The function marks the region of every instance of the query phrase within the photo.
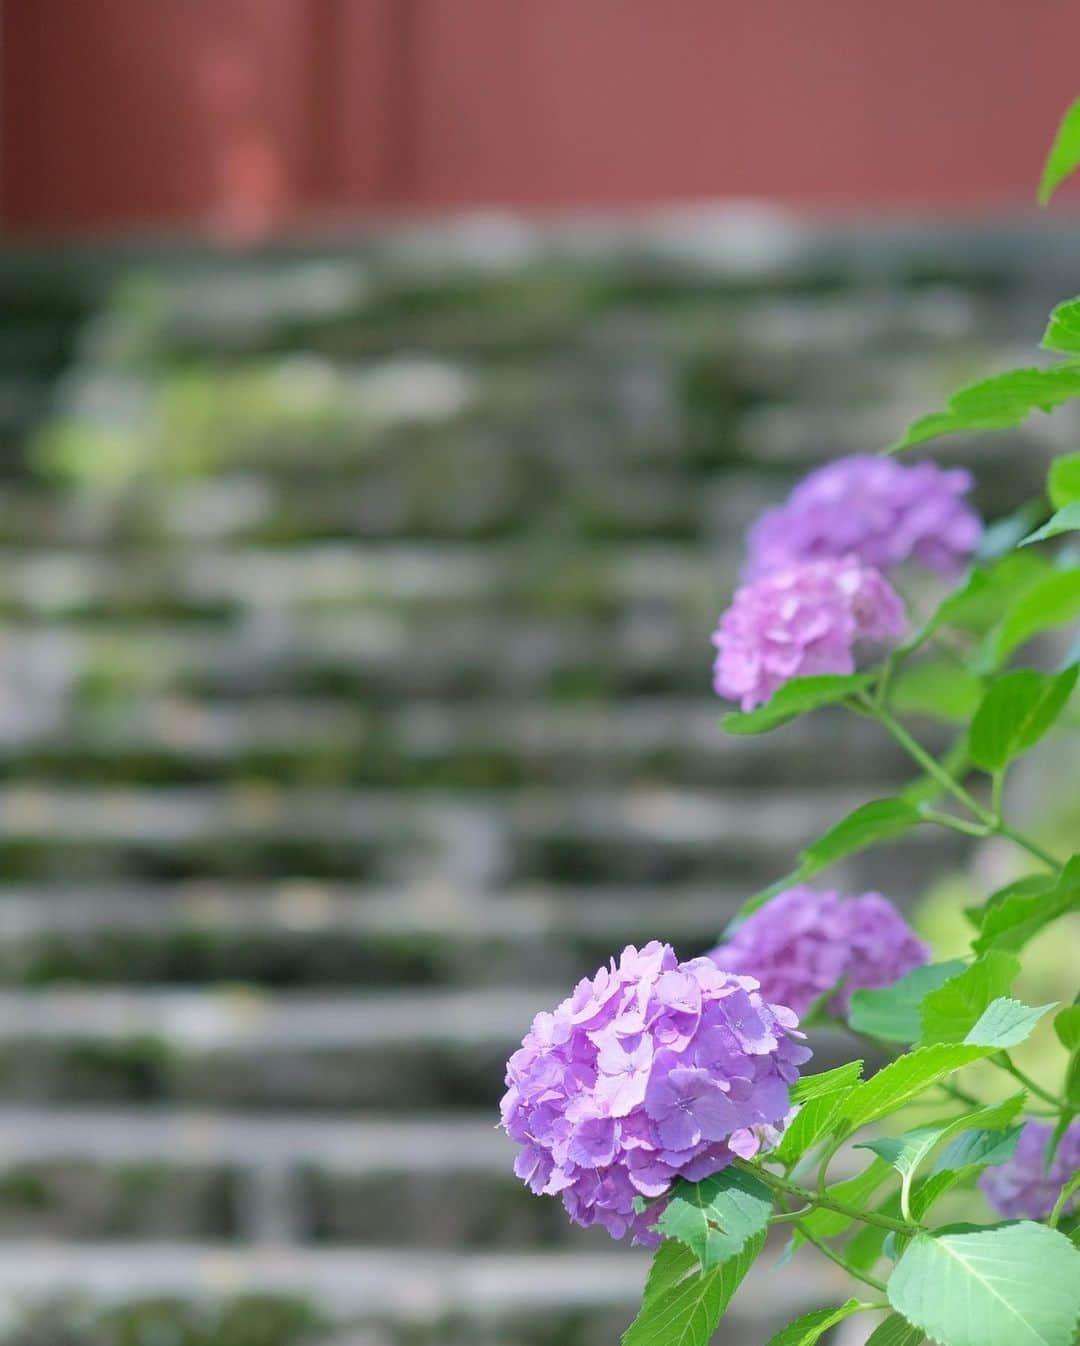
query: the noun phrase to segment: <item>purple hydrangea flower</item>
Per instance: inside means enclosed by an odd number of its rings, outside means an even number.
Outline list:
[[[656,1204],[680,1175],[695,1182],[775,1142],[790,1110],[789,1089],[809,1055],[791,1009],[764,1001],[753,978],[727,974],[706,957],[680,963],[671,947],[654,941],[639,950],[629,945],[618,960],[584,981],[551,1013],[538,1014],[520,1049],[509,1058],[501,1124],[520,1147],[513,1170],[536,1193],[560,1195],[572,1221],[585,1226],[602,1223],[616,1239],[630,1232],[636,1241],[655,1245],[659,1237],[650,1230],[662,1207]],[[640,1211],[641,1198],[655,1203]]]
[[[1047,1144],[1052,1134],[1052,1125],[1031,1121],[1026,1123],[1014,1154],[1003,1164],[988,1169],[980,1176],[979,1184],[991,1206],[1005,1218],[1043,1219],[1051,1212],[1065,1183],[1080,1166],[1080,1119],[1076,1119],[1065,1133],[1048,1169],[1045,1162]],[[1069,1211],[1076,1209],[1080,1197],[1074,1196],[1066,1206]]]
[[[889,457],[853,456],[829,464],[806,476],[783,504],[764,513],[749,532],[745,578],[752,581],[802,562],[854,555],[865,564],[886,571],[910,559],[952,578],[959,573],[977,546],[983,528],[980,518],[963,499],[974,483],[966,469],[942,469],[930,462],[908,465]]]
[[[851,673],[855,670],[854,647],[860,641],[884,641],[902,636],[905,623],[902,601],[881,573],[852,557],[806,563],[739,588],[712,638],[717,650],[714,666],[714,687],[718,695],[739,701],[744,712],[767,700],[779,686],[798,676]]]
[[[750,915],[735,931],[731,939],[709,955],[724,970],[758,979],[763,997],[791,1007],[800,1016],[829,989],[843,982],[829,1006],[833,1013],[845,1013],[854,990],[887,986],[930,958],[930,948],[917,937],[894,906],[876,891],[849,897],[803,885],[788,889]]]

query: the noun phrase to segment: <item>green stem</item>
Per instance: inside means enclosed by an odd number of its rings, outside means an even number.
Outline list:
[[[926,820],[971,837],[984,839],[992,833],[983,823],[975,823],[935,809],[924,804],[919,811]]]
[[[762,1180],[775,1191],[796,1197],[806,1205],[821,1207],[835,1212],[851,1219],[907,1235],[917,1233],[918,1226],[873,1212],[858,1210],[824,1193],[815,1192],[792,1181],[781,1177],[763,1168],[745,1161],[736,1161],[736,1166]]]
[[[1052,1106],[1058,1111],[1064,1111],[1068,1105],[1065,1101],[1046,1090],[1016,1066],[1005,1051],[991,1058],[994,1064],[1009,1074],[1025,1087],[1028,1091]]]
[[[872,702],[867,703],[879,721],[914,761],[946,791],[971,812],[980,822],[989,827],[996,821],[991,813],[987,810],[957,781],[944,768],[907,730],[889,711],[883,708],[874,707]]]
[[[878,706],[864,692],[860,698],[867,712],[873,715],[920,767],[945,791],[965,807],[984,826],[982,831],[972,831],[969,823],[946,814],[927,813],[932,820],[974,836],[999,835],[1008,839],[1056,872],[1062,865],[1057,858],[1027,837],[1005,824],[1001,817],[983,806],[883,707]]]
[[[820,1239],[802,1222],[797,1220],[795,1226],[806,1240],[814,1246],[825,1257],[854,1278],[882,1293],[886,1291],[885,1284],[868,1273],[854,1267],[845,1260],[842,1256]]]

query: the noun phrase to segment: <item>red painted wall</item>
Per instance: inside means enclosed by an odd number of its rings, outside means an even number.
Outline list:
[[[67,0],[4,0],[2,46],[3,149],[0,206],[7,229],[21,233],[196,225],[245,236],[340,212],[496,204],[540,208],[755,196],[816,208],[958,208],[1027,204],[1056,117],[1080,87],[1080,3],[1065,0],[751,0]]]

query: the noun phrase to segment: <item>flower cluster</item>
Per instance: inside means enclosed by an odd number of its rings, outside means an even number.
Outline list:
[[[801,1044],[794,1012],[763,1000],[753,978],[725,974],[707,957],[680,963],[670,946],[653,941],[639,950],[629,945],[618,960],[584,981],[552,1013],[541,1013],[508,1064],[501,1114],[504,1129],[520,1146],[514,1172],[535,1192],[560,1196],[572,1220],[581,1225],[603,1224],[616,1239],[630,1231],[640,1243],[655,1244],[659,1238],[649,1230],[661,1209],[653,1199],[662,1198],[678,1175],[697,1181],[727,1166],[736,1155],[747,1158],[772,1141],[790,1110],[789,1089],[811,1052]]]
[[[850,558],[805,563],[739,588],[712,638],[717,650],[714,666],[714,687],[718,695],[738,701],[745,712],[768,700],[777,688],[796,676],[852,673],[855,669],[854,648],[859,641],[885,641],[903,635],[904,612],[901,600],[881,573]]]
[[[958,573],[973,553],[982,532],[981,520],[964,499],[974,481],[965,469],[943,469],[930,462],[906,465],[893,458],[854,456],[831,463],[806,476],[782,505],[765,512],[749,532],[745,579],[753,581],[803,562],[853,555],[866,565],[887,571],[910,559],[952,578]]]
[[[840,987],[828,1006],[833,1013],[845,1013],[854,990],[887,986],[913,968],[929,961],[930,952],[888,900],[874,891],[851,897],[798,885],[786,891],[750,915],[736,930],[731,940],[715,949],[710,956],[723,970],[757,978],[764,998],[789,1006],[800,1016],[833,987]]]
[[[1040,1220],[1050,1214],[1066,1181],[1080,1168],[1080,1118],[1066,1131],[1050,1165],[1046,1165],[1047,1146],[1053,1131],[1052,1125],[1033,1121],[1026,1122],[1014,1154],[1004,1164],[987,1169],[980,1177],[979,1184],[991,1206],[1006,1219],[1022,1218]],[[1067,1206],[1068,1210],[1076,1209],[1080,1197],[1073,1197]]]

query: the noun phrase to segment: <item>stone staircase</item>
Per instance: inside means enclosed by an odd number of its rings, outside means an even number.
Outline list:
[[[869,727],[825,713],[762,740],[722,739],[709,689],[710,631],[735,577],[744,526],[810,463],[878,445],[965,376],[1027,357],[1050,301],[1068,291],[1080,244],[1044,228],[800,231],[772,219],[734,215],[537,233],[496,221],[371,237],[354,246],[242,255],[102,253],[0,258],[0,549],[0,1240],[0,1340],[10,1346],[608,1346],[632,1315],[646,1261],[523,1191],[494,1120],[504,1060],[533,1016],[628,940],[671,939],[686,955],[707,947],[746,894],[783,872],[800,844],[869,794],[889,793],[905,768]],[[989,462],[980,501],[990,512],[1037,488],[1046,451],[1073,430],[1058,418],[949,455]],[[810,1262],[778,1294],[766,1264],[751,1278],[723,1340],[753,1346],[789,1315],[837,1291]],[[951,838],[860,856],[841,877],[914,901],[933,866],[962,856]]]

